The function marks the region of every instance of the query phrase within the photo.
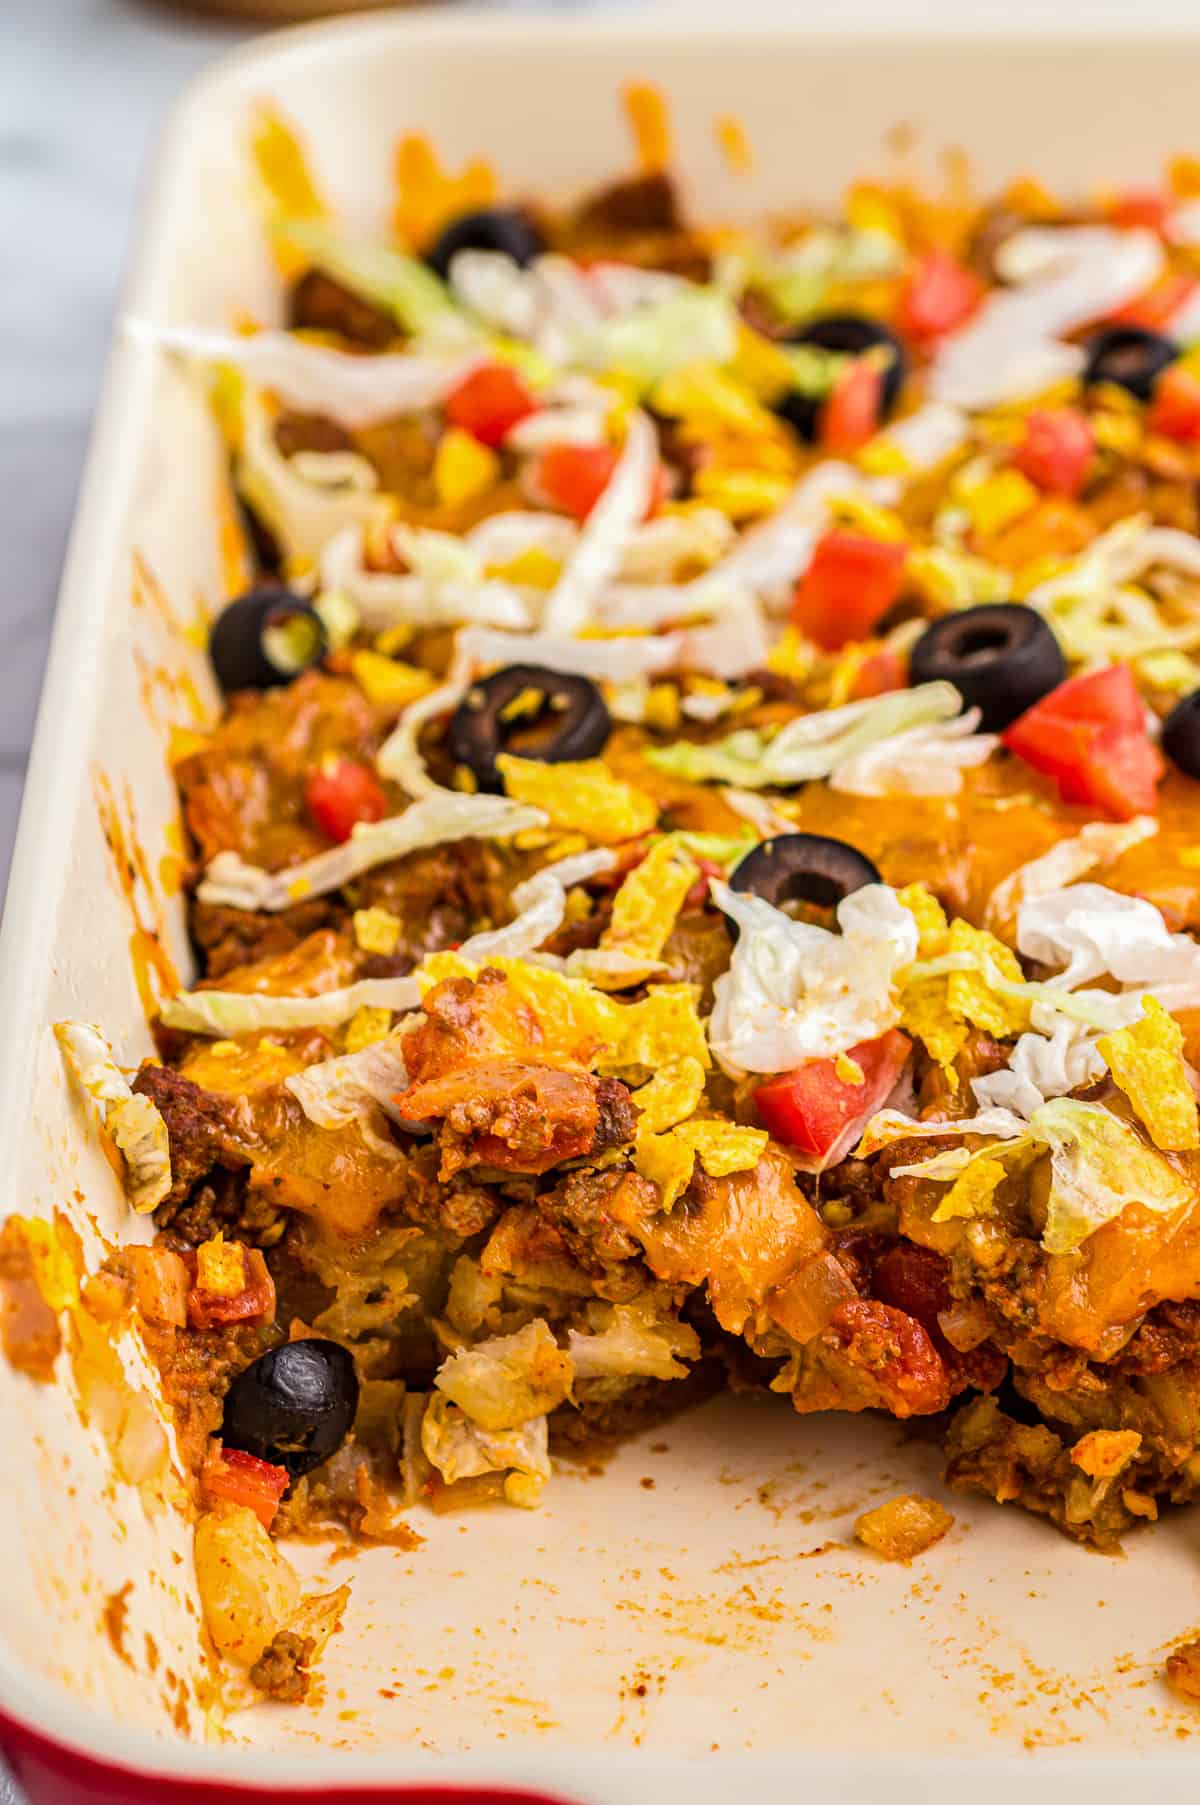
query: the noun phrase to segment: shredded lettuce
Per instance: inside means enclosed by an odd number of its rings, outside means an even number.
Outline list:
[[[688,1376],[685,1361],[698,1358],[701,1350],[698,1336],[692,1328],[665,1312],[652,1296],[643,1296],[626,1305],[596,1302],[585,1305],[585,1329],[571,1328],[567,1340],[577,1382],[643,1379],[669,1380]]]
[[[370,571],[363,562],[363,535],[352,526],[335,534],[321,551],[320,569],[322,588],[346,595],[358,610],[364,628],[375,633],[394,625],[435,626],[473,622],[486,626],[519,630],[532,626],[535,612],[521,590],[513,584],[487,576],[483,559],[468,540],[435,530],[398,524],[390,529],[394,545],[409,567],[405,573]]]
[[[1134,846],[1158,834],[1158,819],[1143,815],[1125,823],[1088,822],[1077,835],[1061,840],[1048,852],[1016,869],[995,888],[987,903],[984,925],[991,929],[1012,923],[1021,904],[1071,885],[1099,865],[1116,861]]]
[[[453,1403],[436,1391],[430,1398],[421,1423],[421,1444],[424,1454],[448,1484],[492,1473],[505,1473],[504,1492],[507,1502],[523,1508],[536,1508],[551,1472],[548,1448],[548,1429],[546,1416],[535,1417],[510,1430],[487,1432],[476,1425]]]
[[[307,1118],[318,1127],[335,1129],[357,1121],[366,1140],[378,1150],[396,1153],[395,1145],[377,1132],[372,1121],[376,1109],[395,1121],[401,1121],[394,1098],[408,1087],[408,1075],[403,1053],[403,1034],[393,1033],[355,1053],[320,1062],[284,1079],[284,1084],[300,1104]]]
[[[222,852],[213,859],[197,892],[199,901],[240,909],[279,912],[306,898],[335,890],[374,866],[418,850],[461,839],[504,837],[546,824],[543,812],[503,797],[438,790],[411,804],[402,814],[376,822],[359,823],[347,842],[282,871],[269,872],[245,862],[235,852]]]
[[[513,1334],[493,1338],[450,1356],[438,1370],[434,1383],[477,1427],[491,1433],[514,1429],[556,1408],[570,1393],[574,1372],[571,1356],[559,1348],[546,1322],[537,1318]]]
[[[517,912],[510,922],[500,927],[479,932],[464,941],[459,949],[461,956],[482,964],[495,957],[520,958],[532,953],[558,930],[564,918],[568,890],[603,871],[612,869],[616,862],[615,855],[609,850],[601,848],[568,857],[547,866],[514,888],[511,900]]]
[[[192,1034],[223,1037],[262,1031],[336,1027],[351,1019],[362,1007],[403,1012],[420,1006],[420,988],[414,976],[393,978],[363,979],[350,985],[311,996],[281,995],[213,990],[182,991],[162,1004],[159,1014],[164,1026]]]
[[[587,676],[597,681],[615,682],[635,676],[656,676],[673,668],[680,660],[684,635],[672,634],[653,637],[638,635],[591,638],[579,638],[548,632],[535,632],[518,636],[479,628],[466,628],[458,635],[457,652],[468,664],[482,668],[507,664],[519,660],[563,672]]]
[[[383,353],[367,358],[313,343],[293,333],[279,330],[264,330],[248,335],[192,326],[161,326],[140,318],[128,318],[124,327],[131,337],[209,364],[230,366],[242,372],[254,387],[271,391],[292,408],[329,417],[354,430],[394,417],[439,405],[478,361],[477,356],[440,357]]]
[[[392,247],[375,242],[356,241],[345,237],[318,220],[283,216],[272,223],[272,230],[279,238],[308,255],[316,266],[371,302],[391,312],[405,332],[415,335],[429,334],[451,322],[466,322],[443,283],[427,264]]]
[[[747,790],[789,786],[830,776],[843,767],[862,770],[864,781],[880,782],[881,762],[857,766],[853,762],[881,742],[900,737],[905,770],[911,767],[914,747],[908,730],[924,729],[959,718],[961,695],[951,684],[937,682],[798,717],[771,737],[757,729],[740,729],[720,740],[704,744],[683,742],[647,751],[648,760],[666,773],[694,781],[717,781]],[[969,742],[946,740],[951,758]],[[977,736],[988,741],[988,752],[995,742],[988,736]]]
[[[665,376],[684,365],[701,362],[722,365],[732,361],[737,349],[738,315],[730,301],[716,289],[688,286],[582,329],[572,345],[570,361],[586,369],[616,371],[633,379],[643,391],[650,389]]]
[[[832,1057],[893,1027],[900,1016],[894,987],[897,973],[914,959],[918,943],[915,919],[887,885],[869,885],[846,897],[837,907],[838,933],[791,918],[758,896],[735,891],[715,879],[710,886],[714,901],[740,928],[729,971],[717,979],[708,1035],[712,1051],[728,1073],[787,1071],[811,1059]]]
[[[1200,945],[1188,935],[1170,933],[1160,911],[1144,899],[1116,892],[1094,883],[1081,883],[1024,900],[1017,913],[1017,948],[1026,957],[1058,972],[1050,981],[1051,988],[1074,989],[1104,975],[1139,990],[1152,989],[1164,1002],[1170,994],[1172,1008],[1200,1005]]]
[[[591,620],[597,601],[619,569],[631,536],[650,509],[658,460],[658,442],[654,427],[646,415],[637,410],[630,416],[625,443],[608,485],[592,509],[558,581],[546,603],[542,624],[546,632],[559,635],[577,632]]]
[[[237,486],[290,559],[305,562],[316,561],[325,545],[339,533],[381,528],[389,516],[390,503],[379,491],[375,470],[365,459],[352,452],[301,453],[291,460],[283,456],[275,442],[272,420],[259,394],[249,392],[243,410],[243,436],[236,467]]]
[[[955,719],[931,722],[904,729],[841,761],[830,774],[830,788],[843,793],[870,797],[955,795],[962,787],[962,771],[986,762],[1000,742],[997,735],[976,732],[981,712],[973,707]]]
[[[1075,227],[1029,227],[1008,239],[998,253],[998,266],[1013,286],[992,290],[966,325],[943,339],[932,363],[929,385],[930,398],[971,410],[1022,399],[1078,372],[1084,358],[1080,348],[1059,343],[1065,334],[1107,315],[1142,293],[1154,282],[1163,265],[1163,248],[1154,232],[1094,225]]]
[[[1132,1203],[1159,1214],[1169,1214],[1192,1203],[1192,1188],[1161,1153],[1152,1148],[1126,1123],[1101,1106],[1062,1096],[1046,1104],[1032,1115],[1029,1126],[1037,1140],[1051,1148],[1051,1184],[1042,1244],[1051,1255],[1070,1253],[1097,1230],[1120,1215]]]
[[[94,1025],[66,1020],[55,1025],[55,1034],[69,1068],[93,1104],[100,1123],[122,1157],[126,1193],[135,1212],[151,1212],[169,1193],[172,1182],[168,1129],[164,1118],[150,1099],[133,1092],[128,1080],[115,1062],[109,1045]]]

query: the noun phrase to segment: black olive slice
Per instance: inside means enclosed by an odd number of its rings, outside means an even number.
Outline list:
[[[839,313],[819,317],[787,334],[787,342],[796,345],[809,345],[822,350],[856,356],[875,348],[887,349],[890,359],[883,373],[880,416],[886,419],[897,403],[907,370],[907,358],[900,340],[880,321],[852,313]],[[799,436],[808,442],[815,441],[823,399],[793,389],[776,404],[776,411],[790,423]]]
[[[526,266],[547,248],[541,233],[529,216],[519,209],[491,208],[472,212],[461,216],[446,227],[425,256],[425,260],[443,279],[447,279],[452,258],[463,250],[483,250],[505,253],[521,266]]]
[[[1086,385],[1110,383],[1123,388],[1140,400],[1149,402],[1157,377],[1180,356],[1180,346],[1170,338],[1148,329],[1130,325],[1106,328],[1095,334],[1087,343],[1087,359],[1083,376]]]
[[[1161,744],[1163,750],[1180,771],[1191,778],[1200,778],[1200,690],[1196,690],[1179,701],[1171,711],[1163,724]]]
[[[482,791],[499,792],[503,786],[495,761],[501,751],[550,763],[588,759],[601,753],[611,733],[612,721],[600,690],[590,679],[531,664],[516,664],[496,671],[472,687],[451,718],[447,745],[453,761],[470,769]]]
[[[993,732],[1002,730],[1066,678],[1067,671],[1061,648],[1051,628],[1036,610],[1017,603],[978,605],[940,618],[928,627],[914,645],[910,657],[910,679],[915,685],[943,679],[957,687],[966,707],[980,708],[982,730]]]
[[[300,672],[319,662],[329,648],[326,630],[320,616],[307,600],[280,586],[255,589],[227,604],[210,631],[209,656],[221,690],[262,689],[289,683]]]
[[[797,902],[830,909],[861,887],[882,881],[880,872],[868,858],[851,845],[829,836],[796,833],[781,835],[763,842],[741,860],[729,878],[731,889],[756,895],[780,909]]]
[[[285,1468],[294,1481],[329,1459],[342,1445],[353,1424],[360,1388],[352,1355],[337,1342],[314,1338],[289,1342],[262,1355],[236,1377],[225,1396],[222,1435],[224,1444]]]

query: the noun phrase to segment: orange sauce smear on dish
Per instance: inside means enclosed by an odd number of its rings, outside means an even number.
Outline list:
[[[672,154],[672,142],[669,109],[662,91],[653,83],[630,82],[623,90],[621,98],[633,136],[639,164],[645,174],[660,173],[669,167]]]
[[[433,146],[426,134],[408,133],[399,140],[394,156],[394,175],[397,196],[393,216],[394,231],[400,242],[417,249],[429,244],[453,218],[493,205],[498,190],[494,167],[484,158],[472,158],[457,177],[441,164]]]

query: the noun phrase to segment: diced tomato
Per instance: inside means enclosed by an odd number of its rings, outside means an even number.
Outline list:
[[[446,396],[445,409],[448,420],[490,448],[499,446],[512,428],[538,410],[538,404],[521,376],[508,365],[490,364],[474,369]]]
[[[818,541],[808,569],[798,582],[792,605],[792,618],[802,632],[825,650],[837,650],[849,641],[866,638],[899,595],[907,549],[903,542],[886,541],[848,530],[832,529]]]
[[[884,371],[869,355],[855,359],[842,370],[820,412],[819,421],[819,437],[822,448],[837,454],[851,454],[858,450],[874,436],[881,418]]]
[[[1014,452],[1013,461],[1017,469],[1040,489],[1048,493],[1074,497],[1082,487],[1094,450],[1094,438],[1090,422],[1081,411],[1070,408],[1032,410],[1026,419],[1024,436]]]
[[[612,478],[620,453],[616,447],[608,445],[593,446],[562,444],[547,448],[537,460],[531,473],[533,485],[549,505],[582,521],[588,517]],[[660,464],[655,474],[652,498],[645,518],[650,518],[667,498],[668,490],[665,471]]]
[[[883,645],[863,659],[850,685],[848,700],[864,700],[907,687],[907,662],[902,654],[890,646]]]
[[[1195,292],[1198,286],[1196,278],[1182,271],[1167,273],[1135,299],[1105,317],[1112,322],[1135,325],[1152,330],[1160,330],[1168,324],[1171,318]]]
[[[853,1047],[848,1055],[863,1071],[864,1081],[859,1085],[839,1076],[835,1058],[815,1060],[764,1082],[754,1092],[754,1101],[764,1125],[775,1139],[817,1159],[825,1157],[854,1123],[877,1109],[894,1088],[911,1051],[911,1040],[896,1029]]]
[[[1009,750],[1056,783],[1065,802],[1102,809],[1114,818],[1123,819],[1154,811],[1156,786],[1164,771],[1163,758],[1146,733],[1144,709],[1128,666],[1115,666],[1072,679],[1057,687],[1010,726],[1001,737]]]
[[[314,822],[329,839],[339,843],[347,841],[357,823],[381,820],[387,813],[387,798],[375,774],[361,762],[346,758],[331,758],[310,774],[305,785],[305,800],[308,811]]]
[[[1141,226],[1160,232],[1175,204],[1172,195],[1161,190],[1131,188],[1117,192],[1108,208],[1109,217],[1117,224],[1126,227]]]
[[[204,1463],[201,1476],[202,1489],[206,1499],[226,1500],[252,1510],[265,1529],[270,1529],[283,1494],[289,1483],[289,1475],[286,1469],[239,1450],[223,1448],[211,1453]]]
[[[707,858],[701,857],[696,860],[699,875],[685,896],[683,908],[690,911],[701,908],[708,902],[710,879],[724,877],[723,867],[717,862]]]
[[[205,1291],[196,1284],[196,1255],[190,1251],[182,1255],[192,1282],[187,1295],[187,1319],[189,1327],[201,1331],[234,1323],[269,1323],[274,1320],[276,1305],[275,1285],[260,1249],[244,1246],[242,1250],[244,1282],[239,1290],[226,1294]]]
[[[1174,365],[1167,368],[1157,380],[1147,419],[1149,430],[1183,443],[1200,443],[1200,378],[1182,366]]]
[[[916,339],[932,339],[952,330],[967,320],[980,304],[986,288],[980,278],[944,251],[936,249],[927,252],[919,259],[909,276],[900,300],[898,320],[901,331]]]

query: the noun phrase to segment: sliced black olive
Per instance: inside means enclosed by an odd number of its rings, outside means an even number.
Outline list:
[[[304,1339],[285,1344],[260,1356],[233,1381],[225,1397],[222,1436],[225,1444],[287,1469],[293,1481],[329,1459],[341,1446],[354,1422],[360,1386],[352,1356],[340,1345],[327,1339]]]
[[[885,419],[896,406],[907,369],[906,353],[898,338],[882,322],[849,312],[818,317],[788,334],[787,343],[809,345],[821,350],[855,356],[875,348],[885,349],[891,357],[883,373],[880,416]],[[816,440],[820,409],[825,398],[807,394],[796,388],[776,404],[776,409],[808,443]]]
[[[789,904],[802,903],[831,910],[847,896],[865,886],[883,881],[877,866],[854,847],[833,837],[801,833],[781,835],[761,843],[739,863],[728,879],[732,890],[751,893],[782,909]]]
[[[928,627],[914,645],[910,657],[910,677],[914,685],[943,679],[957,687],[966,707],[980,708],[982,729],[991,732],[1002,730],[1066,678],[1067,670],[1062,651],[1051,628],[1036,610],[1017,603],[978,605],[940,618]]]
[[[1083,381],[1089,385],[1111,383],[1123,388],[1140,400],[1149,402],[1157,377],[1180,356],[1180,346],[1170,338],[1148,329],[1130,325],[1102,329],[1088,341]]]
[[[501,751],[550,763],[588,759],[602,752],[613,725],[601,692],[590,679],[530,664],[518,664],[502,668],[473,686],[456,710],[449,726],[448,747],[454,763],[468,767],[484,791],[499,792],[503,786],[495,761]]]
[[[426,255],[426,261],[443,279],[447,279],[452,258],[463,250],[481,250],[505,253],[521,266],[526,266],[547,248],[542,235],[530,217],[519,209],[491,208],[468,213],[451,222],[443,231]]]
[[[1168,715],[1163,725],[1161,743],[1164,751],[1175,765],[1187,776],[1200,779],[1200,690],[1196,690],[1178,702]]]
[[[323,657],[328,648],[327,633],[319,615],[308,601],[281,586],[258,588],[230,602],[216,620],[210,632],[209,655],[220,687],[227,692],[243,689],[261,689],[285,684]]]

